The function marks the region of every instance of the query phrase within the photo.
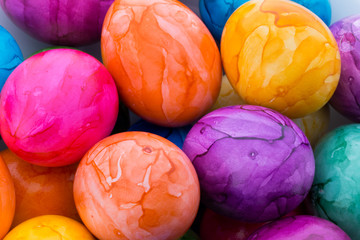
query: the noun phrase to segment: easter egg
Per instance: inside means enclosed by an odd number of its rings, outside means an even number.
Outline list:
[[[187,135],[191,128],[191,124],[183,127],[173,128],[169,128],[160,126],[147,122],[143,120],[139,120],[139,121],[132,125],[128,130],[129,131],[140,131],[152,133],[158,135],[167,139],[173,143],[178,147],[181,149],[183,145],[185,139]]]
[[[300,128],[305,134],[312,146],[315,147],[318,141],[319,141],[322,136],[324,136],[328,129],[330,122],[330,108],[328,104],[327,104],[319,110],[303,117],[302,118],[292,119]]]
[[[200,118],[212,105],[215,101],[219,92],[222,73],[220,54],[216,44],[210,33],[200,19],[189,9],[180,2],[171,0],[116,0],[110,8],[105,18],[102,34],[101,47],[103,61],[105,65],[115,79],[120,97],[131,110],[142,118],[157,125],[172,127],[184,126]]]
[[[105,15],[113,0],[80,0],[68,2],[69,1],[47,0],[0,0],[0,5],[4,11],[15,24],[35,38],[48,43],[58,45],[84,45],[100,41],[101,29]]]
[[[184,235],[178,240],[200,240],[199,236],[193,231],[191,229],[187,231],[185,235]]]
[[[0,224],[0,239],[4,239],[3,238],[9,230],[11,226],[13,220],[15,209],[15,193],[14,184],[8,169],[1,156],[0,157],[0,194]]]
[[[314,14],[300,5],[286,0],[256,0],[245,3],[234,12],[226,23],[222,36],[221,51],[224,68],[227,76],[232,85],[244,101],[249,104],[269,107],[291,118],[299,118],[314,112],[318,110],[326,104],[333,94],[338,83],[340,75],[340,54],[335,40],[327,26]]]
[[[216,110],[206,115],[197,122],[188,134],[185,140],[183,150],[191,160],[197,172],[201,188],[202,201],[207,207],[220,214],[248,222],[261,222],[275,219],[284,215],[295,209],[304,199],[310,189],[314,174],[314,159],[311,147],[303,132],[288,118],[271,109],[258,106],[241,105],[227,107]]]
[[[83,225],[76,221],[72,219],[66,217],[54,215],[44,215],[37,217],[33,218],[26,221],[16,227],[9,232],[4,239],[5,240],[49,240],[57,239],[78,240],[96,240],[87,229]]]
[[[244,3],[248,2],[248,0],[199,0],[199,7],[201,18],[204,22],[218,43],[220,42],[223,30],[226,23],[229,18],[234,11]],[[330,25],[331,19],[331,6],[329,0],[291,0],[304,6],[320,17],[327,25]]]
[[[21,51],[16,41],[7,30],[0,25],[0,80],[0,92],[8,77],[11,73],[23,60],[23,56]]]
[[[83,52],[71,49],[56,49],[37,54],[23,62],[9,77],[1,93],[0,108],[0,131],[6,145],[16,154],[23,159],[31,163],[43,166],[62,166],[71,164],[80,160],[86,152],[97,142],[110,134],[115,124],[118,112],[118,97],[115,84],[110,74],[102,64],[91,56]]]
[[[124,132],[106,138],[99,142],[84,156],[76,172],[74,184],[74,196],[76,206],[82,220],[89,230],[99,239],[125,239],[140,240],[155,239],[159,240],[166,239],[177,239],[184,235],[194,220],[198,209],[200,194],[198,178],[193,166],[185,154],[171,142],[159,136],[150,133],[140,132]]]
[[[339,127],[326,135],[319,143],[315,149],[316,168],[314,181],[311,193],[312,201],[318,216],[329,220],[335,223],[341,228],[353,239],[360,239],[360,234],[359,230],[360,224],[360,191],[359,187],[360,181],[359,171],[360,167],[360,124],[352,124]]]
[[[304,215],[298,216],[289,217],[279,220],[275,221],[264,226],[252,234],[247,240],[287,240],[291,239],[302,240],[316,239],[320,240],[324,239],[329,240],[351,240],[344,231],[331,222],[314,216],[309,216]]]
[[[330,102],[333,107],[343,115],[356,122],[360,122],[360,67],[359,63],[360,59],[360,15],[347,17],[333,24],[330,28],[338,44],[342,62],[341,73],[339,84]]]
[[[23,160],[7,149],[1,152],[0,155],[8,167],[15,186],[16,204],[15,213],[12,225],[14,227],[31,218],[43,215],[59,215],[69,217],[79,221],[80,219],[76,209],[73,196],[73,181],[77,165],[73,165],[55,168],[42,167],[30,164]]]

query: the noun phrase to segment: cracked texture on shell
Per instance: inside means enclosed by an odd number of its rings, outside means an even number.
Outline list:
[[[219,92],[222,73],[220,54],[215,42],[210,33],[202,22],[193,12],[178,1],[168,0],[116,0],[109,10],[105,18],[102,34],[101,47],[104,64],[108,69],[115,79],[121,99],[131,110],[144,119],[155,124],[171,127],[182,126],[188,124],[202,116],[213,104]]]
[[[31,218],[43,215],[59,215],[72,218],[75,220],[80,220],[80,217],[77,212],[73,196],[73,182],[77,164],[74,164],[69,166],[53,168],[37,166],[29,163],[16,156],[16,155],[8,149],[0,152],[2,158],[6,164],[9,170],[15,186],[16,205],[14,218],[12,222],[12,228],[23,222]]]
[[[347,17],[331,25],[330,28],[338,44],[342,62],[341,73],[339,84],[330,102],[335,109],[342,114],[353,121],[360,122],[360,14],[355,16]]]
[[[0,92],[8,77],[17,66],[22,62],[23,62],[23,56],[21,51],[18,45],[15,40],[8,31],[1,26],[0,27],[0,81]]]
[[[301,215],[297,215],[299,216],[294,216],[275,221],[265,225],[253,233],[247,240],[287,240],[291,239],[302,240],[351,240],[344,231],[334,224],[329,221],[313,216]]]
[[[84,156],[75,175],[74,190],[74,195],[76,206],[83,221],[90,231],[97,237],[101,239],[143,239],[149,240],[176,239],[182,236],[191,225],[197,213],[200,195],[198,179],[194,168],[185,154],[171,142],[159,136],[143,132],[125,132],[107,137],[98,143]]]
[[[299,118],[318,110],[328,102],[334,92],[340,78],[340,54],[335,40],[327,26],[313,13],[301,6],[290,1],[280,0],[256,0],[245,3],[232,14],[224,28],[221,44],[221,54],[225,71],[231,83],[244,101],[250,104],[268,107],[292,118]]]
[[[215,211],[240,220],[254,222],[271,220],[287,214],[298,206],[306,196],[312,184],[314,172],[314,159],[311,147],[303,132],[288,118],[270,109],[257,106],[243,105],[241,106],[231,106],[216,110],[206,115],[198,121],[190,131],[185,140],[183,149],[193,163],[199,178],[201,189],[202,202]]]
[[[50,240],[96,240],[87,229],[80,223],[72,219],[63,216],[55,215],[44,215],[37,217],[33,218],[26,221],[14,228],[7,234],[4,240],[16,240],[20,239],[25,240],[32,240],[37,239]]]
[[[26,60],[14,70],[6,82],[1,93],[0,110],[1,136],[8,147],[21,158],[34,164],[45,166],[63,166],[79,161],[86,152],[97,142],[110,134],[115,124],[119,106],[118,97],[115,84],[110,74],[102,64],[91,56],[80,51],[69,49],[56,49],[34,55]]]
[[[0,155],[0,212],[0,239],[4,239],[3,238],[9,230],[11,226],[13,219],[15,211],[15,190],[13,181],[9,171],[2,157]]]
[[[312,201],[318,216],[325,218],[333,222],[343,229],[353,239],[360,239],[360,234],[359,230],[360,224],[360,191],[359,187],[360,181],[359,171],[360,167],[360,124],[350,124],[352,125],[343,126],[336,129],[329,133],[320,141],[315,150],[316,168],[315,176],[311,194]]]
[[[81,0],[71,1],[49,0],[0,0],[0,5],[4,11],[16,25],[34,37],[42,41],[56,45],[73,46],[86,45],[100,40],[101,29],[105,15],[113,0]]]

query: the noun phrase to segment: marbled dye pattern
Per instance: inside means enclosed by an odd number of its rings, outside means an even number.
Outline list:
[[[282,0],[254,0],[244,4],[233,13],[225,26],[221,44],[222,59],[226,74],[229,80],[244,101],[250,104],[266,106],[292,118],[298,118],[319,110],[331,97],[339,81],[341,64],[339,51],[335,40],[327,26],[314,14],[307,9],[290,1]]]
[[[199,0],[199,6],[201,17],[204,22],[216,40],[216,41],[220,43],[221,38],[224,27],[227,21],[233,12],[244,3],[248,2],[248,0]],[[331,6],[329,0],[291,0],[304,6],[313,12],[317,15],[328,25],[330,25],[331,17]]]
[[[360,123],[340,127],[332,131],[323,138],[315,149],[316,169],[313,187],[311,193],[313,203],[316,211],[319,216],[330,220],[340,227],[354,240],[360,240],[360,191],[359,187],[360,183],[360,177],[359,173],[360,167]]]
[[[53,240],[55,239],[60,240],[64,239],[69,240],[96,240],[87,229],[83,225],[76,221],[72,219],[61,216],[55,215],[45,215],[39,217],[33,218],[26,221],[11,230],[4,240],[20,240],[18,239],[27,240]]]
[[[161,137],[150,133],[140,132],[124,132],[104,139],[97,144],[84,156],[75,175],[74,190],[75,203],[82,220],[88,228],[99,239],[150,240],[171,240],[179,238],[189,229],[197,213],[200,195],[199,184],[195,170],[188,158],[176,145]]]
[[[341,74],[339,84],[330,102],[333,107],[343,115],[356,122],[360,122],[360,15],[345,18],[331,25],[330,29],[334,35],[339,47],[342,63]]]
[[[13,219],[15,211],[15,190],[12,178],[6,165],[1,156],[0,157],[0,212],[0,239],[4,239],[3,238],[9,230],[11,226]]]
[[[150,123],[143,120],[139,120],[139,121],[132,125],[128,130],[129,131],[140,131],[152,133],[158,135],[167,139],[173,143],[181,149],[183,145],[185,139],[192,126],[188,125],[183,127],[173,128],[168,128],[155,125]]]
[[[36,166],[28,163],[15,155],[15,154],[8,149],[0,152],[0,155],[8,167],[15,186],[16,204],[15,213],[12,225],[14,227],[31,218],[43,215],[59,215],[69,217],[79,221],[80,219],[76,209],[73,197],[73,182],[77,164],[63,167],[52,168]]]
[[[198,174],[201,187],[202,201],[209,208],[219,213],[245,221],[256,222],[272,220],[284,215],[295,209],[302,201],[310,189],[313,180],[314,170],[314,157],[309,143],[302,131],[288,118],[270,109],[258,106],[243,105],[222,108],[207,114],[197,122],[186,137],[183,149],[192,162]]]
[[[48,166],[63,166],[79,161],[82,157],[94,144],[108,135],[114,127],[118,112],[118,97],[115,84],[110,74],[102,64],[91,56],[80,51],[69,49],[57,49],[40,53],[24,61],[9,77],[1,93],[0,110],[0,130],[5,143],[13,152],[23,159],[37,165]]]
[[[170,127],[184,126],[199,118],[209,109],[219,94],[222,72],[220,54],[215,42],[210,33],[200,19],[189,9],[180,2],[171,0],[116,0],[110,9],[105,19],[102,35],[101,48],[104,63],[114,77],[122,100],[131,110],[144,119],[155,124]]]
[[[18,45],[15,40],[8,31],[1,26],[0,27],[0,92],[8,77],[11,73],[23,60],[23,56],[21,51]]]
[[[339,227],[332,223],[326,220],[313,216],[297,216],[289,217],[279,220],[275,221],[264,226],[252,234],[247,240],[287,240],[291,239],[298,240],[352,240]]]
[[[86,45],[100,40],[101,29],[106,12],[114,0],[82,0],[70,1],[48,0],[0,0],[0,5],[6,13],[15,24],[34,37],[45,42],[57,45]]]

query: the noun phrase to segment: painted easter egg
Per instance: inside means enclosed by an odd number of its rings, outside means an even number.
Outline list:
[[[191,160],[197,172],[201,188],[202,201],[207,207],[220,214],[235,218],[242,221],[251,222],[262,222],[278,218],[292,211],[302,202],[309,191],[313,180],[314,172],[314,156],[309,142],[299,127],[288,118],[273,110],[259,106],[241,105],[227,107],[216,110],[206,115],[198,121],[190,131],[185,140],[183,150]]]
[[[75,46],[89,44],[100,40],[101,30],[105,15],[113,0],[79,0],[70,2],[54,0],[0,0],[0,5],[4,11],[14,23],[32,36],[42,41],[57,45],[70,45]]]
[[[5,240],[49,240],[59,239],[76,240],[82,239],[83,240],[96,240],[87,229],[80,223],[72,219],[66,217],[54,215],[44,215],[37,217],[33,218],[26,221],[16,227],[9,232],[4,239]]]
[[[80,219],[76,209],[73,196],[73,181],[77,165],[73,165],[54,168],[37,166],[29,163],[16,156],[16,155],[8,149],[0,152],[0,155],[8,167],[15,186],[16,204],[15,213],[12,225],[14,227],[27,220],[42,215],[59,215],[69,217],[79,221]]]
[[[209,31],[199,18],[189,9],[180,2],[171,0],[116,0],[110,8],[106,16],[102,33],[101,49],[104,64],[115,79],[120,96],[123,101],[131,110],[142,118],[157,125],[172,127],[184,126],[201,117],[213,104],[219,94],[222,72],[220,54],[216,44]]]
[[[353,239],[360,239],[360,234],[359,230],[360,224],[360,188],[359,190],[360,178],[359,174],[360,168],[360,124],[352,124],[339,127],[326,135],[319,143],[315,149],[316,168],[314,181],[311,193],[312,201],[318,216],[329,220],[335,223],[340,227]]]
[[[1,26],[0,27],[0,81],[0,92],[8,77],[12,72],[23,60],[23,56],[21,51],[16,41],[6,29]]]
[[[246,103],[254,105],[259,105],[271,108],[291,118],[299,118],[314,112],[318,110],[326,104],[333,94],[339,81],[341,65],[340,60],[340,54],[335,40],[331,32],[323,22],[314,14],[304,7],[291,1],[283,0],[256,0],[245,3],[232,14],[225,26],[221,44],[221,51],[224,68],[227,76],[232,85]]]
[[[31,163],[44,166],[63,166],[79,161],[87,151],[97,142],[110,134],[114,126],[118,112],[118,97],[114,81],[110,74],[100,62],[91,56],[83,52],[71,49],[56,49],[37,54],[23,62],[9,77],[1,93],[0,108],[0,130],[5,143],[9,149],[23,159]]]
[[[89,230],[99,239],[129,239],[138,240],[155,239],[159,240],[166,239],[177,239],[184,235],[194,220],[198,210],[200,194],[198,178],[193,166],[185,154],[174,144],[164,138],[150,133],[140,132],[124,132],[106,138],[95,145],[84,157],[81,161],[75,176],[74,187],[75,204],[82,220]]]
[[[360,15],[356,15],[345,18],[331,25],[330,29],[334,35],[339,47],[342,62],[341,73],[339,84],[330,102],[335,109],[343,115],[356,122],[360,122],[360,67],[359,63],[360,59]]]

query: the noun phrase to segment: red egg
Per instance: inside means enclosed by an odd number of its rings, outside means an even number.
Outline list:
[[[4,161],[8,167],[15,186],[16,202],[15,214],[12,226],[14,227],[28,219],[43,215],[59,215],[72,218],[76,220],[81,220],[76,209],[73,196],[73,182],[77,164],[64,167],[53,168],[37,166],[26,162],[9,150],[3,150],[0,154]]]
[[[99,142],[87,153],[81,161],[75,176],[74,187],[74,195],[76,206],[82,220],[89,230],[99,239],[121,239],[144,240],[148,239],[155,240],[176,239],[182,236],[190,227],[198,210],[200,194],[198,178],[193,166],[188,158],[176,145],[161,137],[153,134],[141,132],[126,132],[111,136]]]

